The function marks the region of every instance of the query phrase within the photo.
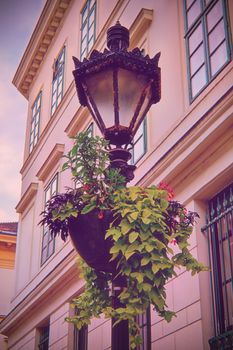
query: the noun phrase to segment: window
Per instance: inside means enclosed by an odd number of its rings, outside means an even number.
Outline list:
[[[43,229],[42,247],[41,264],[42,265],[46,262],[49,257],[54,253],[55,247],[55,238],[51,235],[49,230],[47,226],[44,226]],[[45,190],[45,204],[53,195],[57,194],[58,177],[58,173],[56,175],[49,184]]]
[[[92,122],[88,127],[86,131],[87,131],[89,136],[92,137],[93,137],[94,133],[94,126]]]
[[[41,328],[40,329],[39,331],[40,333],[38,348],[40,350],[48,350],[49,348],[49,325]]]
[[[202,229],[208,236],[210,260],[212,286],[211,286],[213,302],[213,309],[215,333],[218,336],[231,333],[231,345],[233,345],[233,300],[232,296],[233,290],[233,184],[232,184],[217,195],[209,202],[207,225]],[[227,336],[223,336],[221,345],[228,344]],[[220,349],[220,347],[213,347],[213,349]],[[224,345],[221,349],[227,349]],[[213,338],[213,343],[216,338]]]
[[[139,346],[138,346],[136,350],[151,350],[151,323],[150,308],[148,308],[146,312],[142,314],[137,316],[137,321],[140,328],[140,332],[142,337],[142,344]]]
[[[54,63],[53,72],[52,92],[52,100],[51,113],[53,116],[53,114],[60,102],[63,96],[64,75],[65,53],[65,48],[64,46],[58,57]]]
[[[41,106],[42,92],[40,92],[35,101],[32,107],[31,127],[30,134],[29,148],[29,152],[30,154],[37,143],[39,139],[39,130],[40,118]]]
[[[219,72],[230,60],[230,33],[228,32],[227,17],[227,5],[225,0],[185,0],[185,13],[186,31],[185,36],[188,61],[188,69],[190,96],[191,100],[195,98],[203,89]]]
[[[87,326],[83,326],[79,331],[74,325],[74,350],[87,350],[88,338],[88,328]]]
[[[143,156],[146,153],[147,149],[147,143],[146,124],[146,119],[144,119],[136,133],[133,140],[133,147],[131,151],[132,156],[131,161],[132,164],[136,164]]]
[[[87,0],[87,1],[82,11],[81,16],[82,16],[81,21],[81,42],[80,55],[80,59],[83,60],[83,58],[87,56],[87,55],[90,51],[94,43],[95,38],[96,16],[96,4],[95,0]]]

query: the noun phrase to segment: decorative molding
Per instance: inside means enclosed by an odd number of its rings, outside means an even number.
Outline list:
[[[129,49],[131,50],[136,47],[138,43],[149,27],[152,21],[153,17],[153,10],[142,8],[129,30],[130,32],[130,45]]]
[[[17,70],[13,79],[13,83],[20,92],[28,99],[29,94],[29,90],[32,83],[39,69],[44,57],[47,52],[52,41],[57,31],[72,0],[60,0],[56,1],[48,0],[45,5],[26,49]]]
[[[61,158],[64,152],[64,144],[56,144],[53,149],[50,153],[45,161],[36,175],[40,181],[44,181],[47,177],[60,158]]]
[[[36,195],[38,188],[38,183],[31,183],[25,192],[17,205],[15,209],[16,209],[17,213],[23,213],[26,208],[27,208],[29,204],[32,200],[35,195]]]
[[[65,131],[69,137],[73,137],[76,136],[77,132],[83,127],[84,123],[89,123],[93,120],[92,119],[87,108],[80,106],[79,108],[66,128]]]

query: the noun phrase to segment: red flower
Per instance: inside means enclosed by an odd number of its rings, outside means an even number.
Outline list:
[[[105,218],[104,217],[104,215],[103,211],[100,211],[98,214],[98,218],[101,219]]]
[[[175,195],[173,190],[170,186],[163,182],[160,182],[159,187],[157,188],[167,191],[168,195],[168,199],[169,201],[173,199]]]
[[[91,186],[87,184],[82,187],[83,191],[89,191],[91,187]]]
[[[176,239],[173,239],[171,242],[171,244],[176,245],[177,243]]]

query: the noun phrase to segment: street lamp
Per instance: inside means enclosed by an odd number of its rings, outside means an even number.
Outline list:
[[[111,167],[120,168],[121,172],[126,178],[127,182],[133,179],[133,173],[135,166],[126,164],[131,157],[129,150],[130,145],[135,134],[151,106],[159,101],[161,93],[160,85],[160,68],[158,67],[159,53],[154,58],[150,59],[148,55],[144,57],[141,50],[137,48],[130,52],[127,49],[129,45],[129,30],[118,23],[107,30],[107,49],[102,53],[96,50],[92,52],[89,59],[84,59],[83,63],[74,57],[75,69],[73,72],[80,104],[87,107],[105,139],[109,140],[110,148],[110,153]]]
[[[102,53],[96,50],[92,52],[89,59],[84,59],[82,63],[74,57],[75,70],[73,72],[80,104],[87,107],[105,139],[109,141],[109,145],[110,167],[120,169],[121,174],[125,176],[127,182],[131,181],[134,176],[134,171],[136,167],[127,163],[131,157],[130,148],[135,134],[150,108],[152,104],[157,103],[160,99],[161,91],[160,87],[161,85],[160,70],[158,63],[160,53],[151,59],[148,55],[144,56],[142,52],[139,48],[135,48],[131,52],[127,50],[129,45],[129,30],[118,23],[107,30],[107,49]],[[128,321],[122,321],[112,328],[112,350],[128,350],[129,346],[128,325]],[[121,292],[126,282],[125,278],[120,280],[117,276],[117,271],[114,271],[112,280],[113,302],[114,308],[120,307],[118,296]]]

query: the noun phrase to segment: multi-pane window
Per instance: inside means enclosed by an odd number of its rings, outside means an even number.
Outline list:
[[[87,350],[88,338],[88,328],[87,326],[83,326],[79,331],[74,325],[74,350]]]
[[[146,312],[142,314],[137,316],[137,322],[140,328],[140,332],[142,339],[142,344],[139,346],[138,346],[136,350],[151,350],[151,321],[150,308],[148,308]]]
[[[131,151],[132,156],[131,161],[132,164],[136,164],[143,156],[146,153],[147,149],[147,142],[146,123],[146,119],[144,119],[136,133],[133,140],[133,147]]]
[[[231,333],[231,344],[233,347],[233,184],[232,184],[212,199],[209,204],[207,225],[202,229],[208,236],[211,273],[213,305],[213,309],[215,332],[217,336],[221,337],[222,345],[227,345],[229,332]],[[221,338],[213,338],[210,342],[214,343]],[[217,349],[219,348],[214,346],[210,348]],[[221,349],[227,349],[227,347],[221,347]]]
[[[94,43],[95,38],[96,16],[96,1],[94,0],[87,0],[87,1],[82,11],[81,16],[81,40],[80,55],[80,59],[83,60],[83,58],[87,56],[87,55],[90,51]]]
[[[39,331],[40,333],[38,348],[40,350],[48,350],[49,348],[49,324],[48,326],[42,327],[41,327]]]
[[[188,68],[190,95],[191,100],[197,96],[203,89],[231,59],[230,33],[228,32],[227,15],[227,2],[224,0],[184,0],[185,5],[186,23],[186,32],[185,36],[188,60]]]
[[[30,154],[37,143],[39,139],[39,130],[40,118],[41,108],[42,92],[40,92],[35,101],[32,107],[31,127],[30,132],[29,151]]]
[[[65,48],[64,46],[56,60],[55,60],[53,68],[53,72],[52,91],[52,97],[51,114],[53,114],[60,102],[63,96],[64,75],[65,55]]]
[[[55,239],[51,234],[49,230],[48,226],[45,225],[43,228],[42,247],[41,261],[41,265],[43,265],[50,256],[54,253],[55,247]],[[45,191],[45,204],[53,195],[57,194],[58,180],[58,174],[55,175],[55,176],[46,188]]]

